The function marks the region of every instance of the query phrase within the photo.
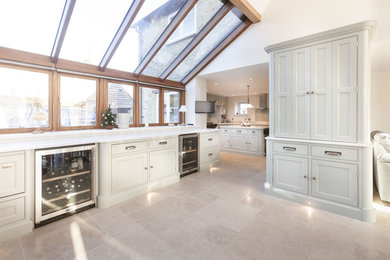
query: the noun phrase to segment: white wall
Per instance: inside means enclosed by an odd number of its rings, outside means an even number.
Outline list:
[[[383,71],[378,71],[372,72],[371,78],[372,76],[371,97],[371,130],[378,130],[390,133],[390,70],[386,71]]]
[[[233,122],[241,122],[246,119],[244,118],[249,118],[252,122],[255,121],[268,122],[268,109],[264,110],[254,109],[248,109],[248,114],[246,115],[235,115],[235,103],[238,102],[246,102],[247,100],[247,96],[237,96],[233,97],[228,97],[228,102],[227,119]],[[250,95],[249,99],[251,104],[255,107],[259,107],[260,101],[259,95]]]
[[[199,77],[197,77],[186,85],[186,106],[188,111],[186,113],[186,124],[193,124],[198,127],[203,128],[207,127],[206,126],[207,114],[203,113],[195,113],[195,101],[207,101],[207,80]]]

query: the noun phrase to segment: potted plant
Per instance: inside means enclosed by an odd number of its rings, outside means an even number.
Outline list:
[[[104,113],[103,113],[101,121],[101,127],[104,128],[111,130],[112,129],[115,127],[116,127],[116,114],[112,113],[112,111],[110,106],[110,104]]]

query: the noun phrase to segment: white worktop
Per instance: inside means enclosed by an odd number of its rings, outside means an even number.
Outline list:
[[[199,128],[192,126],[165,126],[161,127],[146,127],[123,129],[119,129],[107,130],[103,129],[89,130],[65,131],[49,132],[42,134],[33,134],[29,133],[0,135],[0,152],[6,152],[26,150],[40,149],[65,146],[93,143],[118,142],[152,138],[160,138],[172,136],[177,136],[183,134],[195,133],[214,132],[219,131],[219,129],[213,129]]]
[[[253,129],[251,130],[256,129],[263,130],[269,128],[269,126],[257,126],[253,125],[249,126],[233,125],[220,125],[219,127],[222,129]]]

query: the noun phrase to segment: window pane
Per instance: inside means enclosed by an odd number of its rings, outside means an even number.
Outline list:
[[[114,5],[112,1],[102,0],[84,0],[76,2],[61,51],[60,56],[62,58],[80,62],[98,65],[103,57],[108,47],[133,1],[134,0],[116,0]]]
[[[65,4],[65,0],[8,0],[0,1],[0,46],[36,53],[46,55],[50,55],[60,20],[63,9]]]
[[[164,123],[176,123],[180,122],[180,115],[179,111],[180,105],[180,93],[175,91],[166,91],[165,89],[164,94]]]
[[[141,120],[141,124],[150,123],[148,124],[155,123],[159,123],[159,89],[149,88],[145,87],[141,87],[140,90],[140,104],[141,112],[140,110]]]
[[[152,60],[143,73],[149,76],[159,77],[164,71],[184,49],[191,41],[195,36],[209,21],[224,4],[220,1],[199,0],[195,6],[181,23],[157,54]]]
[[[115,83],[108,83],[108,104],[111,105],[112,112],[116,114],[122,113],[126,113],[130,114],[130,124],[133,124],[133,118],[134,112],[133,108],[134,100],[133,101],[134,95],[134,88],[132,85]]]
[[[235,16],[231,10],[218,24],[201,42],[183,61],[172,73],[168,78],[169,80],[180,81],[200,62],[224,39],[228,36],[233,29],[237,26],[241,24],[241,20]]]
[[[137,67],[144,57],[149,51],[155,42],[169,24],[170,20],[169,18],[175,15],[186,1],[180,0],[146,0],[140,10],[132,25],[129,29],[108,65],[109,68],[133,72]]]
[[[4,129],[19,128],[49,127],[49,114],[48,110],[49,98],[49,75],[45,73],[41,73],[7,68],[0,67],[0,128]]]
[[[61,76],[60,89],[61,122],[61,126],[64,127],[91,126],[96,126],[96,87],[97,83],[96,80],[83,79],[71,77]]]

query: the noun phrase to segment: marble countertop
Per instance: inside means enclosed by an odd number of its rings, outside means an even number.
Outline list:
[[[196,133],[219,132],[219,129],[213,129],[199,128],[191,126],[165,126],[161,127],[145,127],[124,129],[104,130],[106,129],[87,130],[69,131],[47,132],[43,134],[33,134],[29,133],[0,135],[0,152],[6,152],[26,150],[39,149],[93,143],[118,142],[124,142],[133,140],[137,140],[153,138],[161,138],[173,136],[177,136],[183,134]]]
[[[269,126],[262,126],[258,125],[260,126],[253,125],[249,126],[233,125],[220,125],[219,127],[222,129],[253,129],[251,130],[255,129],[259,129],[261,130],[269,128]]]

